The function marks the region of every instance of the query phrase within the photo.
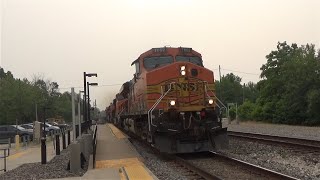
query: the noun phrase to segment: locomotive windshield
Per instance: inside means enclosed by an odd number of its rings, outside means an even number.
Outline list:
[[[201,58],[196,56],[176,56],[176,62],[190,62],[199,66],[203,66]]]
[[[171,56],[160,56],[158,57],[148,57],[144,58],[144,64],[145,68],[149,69],[153,69],[161,66],[173,63],[173,57]]]

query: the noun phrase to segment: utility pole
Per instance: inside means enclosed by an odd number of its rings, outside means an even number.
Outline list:
[[[36,121],[38,121],[38,117],[37,106],[37,102],[35,105],[35,111]]]
[[[242,89],[243,91],[243,104],[244,102],[244,98],[245,100],[244,95],[245,83],[244,84]]]
[[[16,121],[16,127],[17,127],[19,119],[20,119],[20,123],[21,123],[22,115],[22,103],[21,88],[21,81],[19,77],[18,81],[19,79],[19,89],[18,94],[19,92],[19,112],[18,117]]]
[[[219,64],[219,71],[220,83],[221,81],[221,68]]]
[[[95,113],[96,109],[96,100],[95,98],[94,109],[94,116],[96,119],[96,111]]]
[[[78,100],[78,118],[79,124],[78,122],[79,126],[79,136],[81,136],[81,110],[80,106],[81,102],[81,91],[79,91]]]
[[[219,87],[219,93],[220,91],[219,95],[220,93],[220,98],[223,103],[222,94],[222,90],[221,85],[222,87],[221,73],[221,68],[219,64],[219,80],[220,78]]]
[[[71,106],[72,110],[72,114],[73,130],[73,142],[75,142],[76,138],[76,127],[75,123],[76,125],[75,110],[75,94],[73,86],[71,89],[71,94],[72,108]]]
[[[86,104],[86,97],[87,87],[86,77],[87,75],[85,71],[84,73],[84,96],[85,98],[83,99],[84,103],[82,104],[84,104],[83,109],[83,117],[85,123],[87,120]]]

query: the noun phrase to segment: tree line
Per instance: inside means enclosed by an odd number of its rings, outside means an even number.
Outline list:
[[[67,121],[71,121],[72,117],[71,111],[71,94],[68,92],[59,93],[59,86],[57,82],[52,82],[48,80],[44,80],[41,76],[35,76],[31,82],[26,78],[20,79],[14,78],[13,74],[9,71],[5,72],[3,68],[0,67],[0,124],[17,124],[28,123],[32,122],[36,120],[36,108],[37,106],[38,118],[39,120],[43,120],[44,116],[44,109],[46,112],[46,118],[52,117],[61,116]]]
[[[216,81],[216,87],[217,97],[222,100],[225,104],[230,103],[236,103],[239,105],[238,110],[238,115],[241,120],[254,120],[275,123],[307,125],[320,125],[320,50],[316,50],[313,44],[302,45],[300,46],[294,43],[290,45],[285,42],[278,42],[276,50],[272,51],[266,56],[267,62],[260,67],[262,80],[256,83],[250,82],[246,84],[241,84],[241,78],[231,73],[222,77],[221,81]],[[231,109],[231,114],[235,114],[233,109]]]

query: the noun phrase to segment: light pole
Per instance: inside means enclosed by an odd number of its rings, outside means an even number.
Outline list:
[[[87,85],[86,77],[97,77],[97,73],[88,73],[85,72],[83,73],[84,77],[84,91],[83,89],[84,93],[84,97],[86,97]],[[84,120],[85,121],[89,120],[87,119],[87,115],[86,106],[85,107],[86,103],[86,98],[84,98],[83,114]]]
[[[88,119],[90,122],[90,89],[89,91],[90,88],[88,87],[92,86],[96,86],[99,84],[97,83],[91,83],[87,82],[87,84],[88,98],[87,107],[88,105],[88,111],[87,116],[88,114]],[[90,124],[91,126],[91,121]]]

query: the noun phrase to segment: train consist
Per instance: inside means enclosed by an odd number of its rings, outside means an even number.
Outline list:
[[[188,153],[215,150],[228,147],[227,128],[222,128],[221,117],[219,120],[219,113],[220,109],[215,95],[214,86],[214,77],[213,72],[203,66],[202,55],[191,48],[178,47],[180,48],[162,47],[164,48],[154,48],[140,55],[131,65],[134,65],[136,71],[132,80],[124,83],[112,103],[106,109],[107,116],[109,121],[147,141],[162,152],[169,153]]]

